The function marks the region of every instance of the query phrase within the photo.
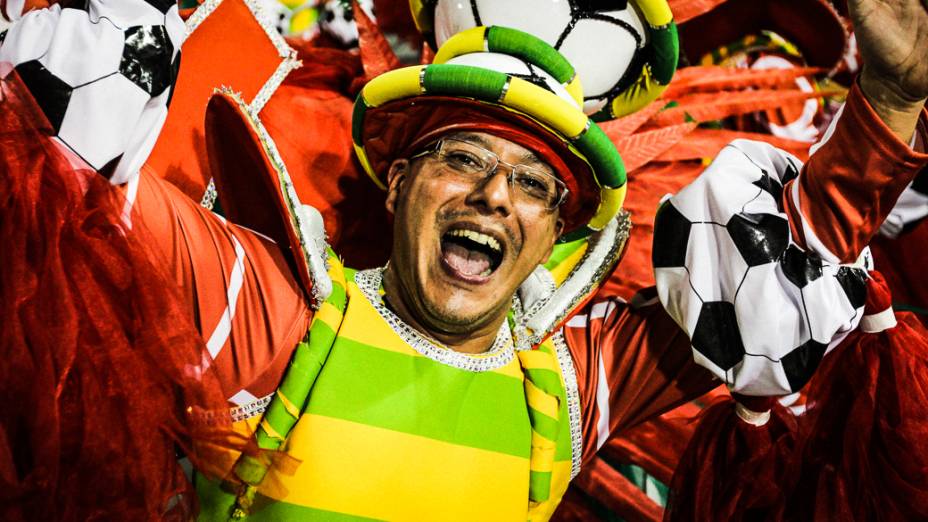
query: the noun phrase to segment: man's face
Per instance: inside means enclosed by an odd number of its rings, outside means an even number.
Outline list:
[[[394,214],[394,237],[390,265],[394,283],[401,294],[400,299],[419,325],[434,333],[461,334],[498,324],[509,308],[512,296],[518,287],[538,265],[546,261],[562,228],[557,209],[550,210],[517,193],[518,189],[510,186],[507,177],[511,168],[501,164],[492,175],[465,181],[449,173],[447,164],[435,153],[409,160],[397,160],[390,168],[387,209]],[[550,167],[529,150],[513,142],[486,133],[468,132],[444,136],[471,144],[495,153],[501,162],[513,165],[520,164],[553,174]]]

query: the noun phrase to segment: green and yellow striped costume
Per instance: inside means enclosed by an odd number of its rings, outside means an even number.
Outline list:
[[[563,377],[553,345],[546,343],[534,350],[514,352],[511,345],[493,347],[487,354],[471,356],[432,346],[471,368],[467,369],[422,354],[400,334],[394,316],[381,304],[376,288],[363,291],[358,282],[372,273],[347,274],[330,256],[334,292],[316,315],[307,340],[298,349],[280,389],[259,423],[260,416],[240,422],[255,430],[260,447],[284,451],[290,465],[272,465],[265,475],[265,467],[247,458],[240,459],[235,473],[254,487],[196,479],[202,503],[201,520],[227,520],[234,517],[256,520],[327,520],[372,519],[410,520],[545,520],[550,517],[571,479],[572,458],[571,430]]]

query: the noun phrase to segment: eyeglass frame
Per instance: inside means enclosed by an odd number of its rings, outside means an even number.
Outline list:
[[[496,153],[472,142],[455,138],[442,138],[429,145],[421,152],[412,155],[407,159],[411,160],[421,158],[431,154],[436,154],[442,152],[442,144],[449,141],[463,143],[480,150],[487,154],[489,158],[495,159],[495,163],[491,168],[487,168],[484,173],[484,177],[480,182],[485,182],[495,175],[500,165],[508,167],[510,172],[505,175],[511,191],[514,187],[514,175],[518,167],[551,179],[560,190],[560,194],[553,206],[544,206],[545,210],[550,212],[555,210],[563,204],[567,197],[569,190],[564,182],[555,175],[524,164],[512,164],[502,161]]]

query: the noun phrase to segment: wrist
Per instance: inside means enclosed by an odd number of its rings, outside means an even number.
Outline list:
[[[876,108],[880,106],[893,111],[904,112],[914,111],[918,112],[925,106],[926,98],[919,98],[907,92],[896,83],[880,75],[871,72],[865,66],[858,80],[863,93],[871,104]]]
[[[919,118],[926,102],[925,98],[917,98],[908,93],[898,85],[882,76],[870,73],[865,66],[858,81],[862,93],[873,109],[883,122],[905,143],[909,143],[914,133]]]

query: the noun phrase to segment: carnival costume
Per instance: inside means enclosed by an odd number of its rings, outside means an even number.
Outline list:
[[[657,217],[653,260],[659,284],[628,301],[597,291],[623,253],[629,217],[621,211],[626,181],[622,160],[604,133],[581,110],[582,90],[571,65],[552,47],[526,33],[501,27],[477,27],[452,36],[439,50],[433,64],[393,70],[369,82],[355,102],[351,138],[361,166],[378,184],[392,159],[413,156],[450,132],[479,129],[527,147],[551,165],[571,191],[561,211],[570,248],[547,267],[539,267],[514,296],[510,314],[487,353],[472,356],[451,351],[398,319],[382,289],[381,268],[357,272],[345,268],[328,246],[320,213],[302,204],[274,142],[254,110],[232,91],[213,96],[206,112],[206,150],[224,218],[211,213],[146,167],[133,176],[131,162],[152,140],[130,140],[134,153],[118,158],[111,172],[130,174],[123,226],[148,230],[152,248],[183,291],[179,303],[196,321],[209,355],[184,367],[186,374],[216,371],[239,432],[252,436],[261,452],[226,453],[232,469],[218,480],[197,476],[203,519],[371,518],[390,519],[548,519],[579,468],[613,435],[710,390],[721,379],[744,398],[791,394],[808,382],[829,346],[839,345],[862,321],[869,258],[865,247],[897,197],[928,157],[899,142],[876,116],[856,87],[818,152],[806,163],[769,145],[742,140],[730,144],[702,177],[665,203]],[[107,37],[92,8],[37,11],[24,15],[19,27],[40,27],[8,35],[0,55],[15,65],[47,58],[22,59],[16,52],[66,19],[87,40],[67,50],[49,45],[48,60],[63,52],[86,59]],[[680,503],[677,514],[720,504],[699,482],[696,501]],[[761,426],[765,414],[740,407],[740,417]],[[224,311],[217,322],[202,312],[218,303]],[[134,22],[129,11],[110,14],[115,21]],[[662,27],[673,23],[665,6],[659,13]],[[703,479],[726,470],[703,470]],[[79,164],[76,154],[56,152]]]

